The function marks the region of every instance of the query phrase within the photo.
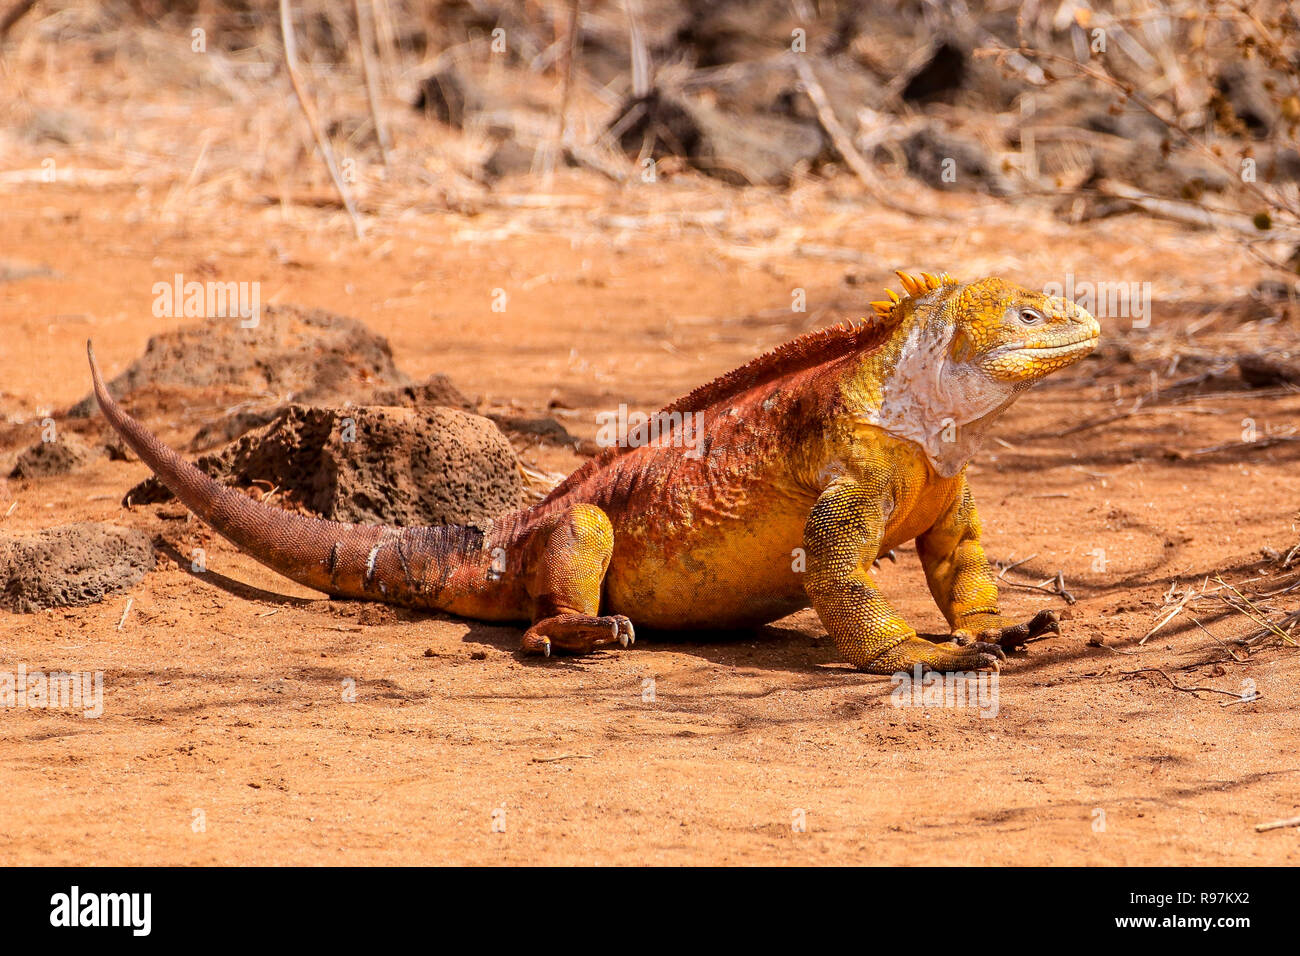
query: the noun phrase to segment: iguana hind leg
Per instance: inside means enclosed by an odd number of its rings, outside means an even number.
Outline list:
[[[555,650],[579,654],[589,653],[597,646],[616,644],[626,647],[635,641],[634,630],[629,619],[621,615],[599,616],[603,580],[613,552],[613,529],[607,515],[597,506],[579,503],[560,514],[539,535],[537,552],[532,556],[533,578],[528,589],[534,605],[533,624],[523,636],[521,645],[524,652],[549,655]]]
[[[996,669],[1003,652],[993,644],[975,643],[968,646],[937,645],[918,637],[879,592],[868,569],[879,553],[887,517],[882,512],[883,495],[846,476],[828,486],[812,509],[805,528],[807,571],[805,586],[811,602],[843,658],[860,669],[874,673],[890,674],[920,665],[925,669],[944,671]]]

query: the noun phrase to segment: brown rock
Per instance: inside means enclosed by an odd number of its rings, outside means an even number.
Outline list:
[[[374,406],[402,406],[419,408],[438,406],[453,408],[472,413],[476,412],[477,405],[457,389],[445,374],[436,373],[420,384],[381,388],[374,391],[363,404]]]
[[[659,160],[670,155],[684,157],[701,172],[736,185],[764,184],[785,185],[797,167],[814,164],[826,148],[825,137],[817,123],[771,114],[753,114],[739,118],[700,101],[692,101],[652,91],[648,96],[627,101],[611,128],[619,130],[619,145],[630,156],[637,157],[648,144],[650,155]]]
[[[293,405],[281,411],[270,424],[195,462],[201,470],[227,484],[250,488],[255,482],[276,487],[294,502],[326,518],[344,521],[400,525],[477,523],[519,506],[524,495],[517,459],[507,440],[490,420],[446,407],[404,408],[363,406],[327,408]],[[134,487],[124,499],[129,505],[168,501],[172,494],[154,477]]]
[[[57,440],[48,442],[42,441],[35,443],[20,453],[9,477],[15,479],[30,479],[71,473],[80,469],[93,459],[95,451],[74,435],[63,434]]]
[[[1259,353],[1239,356],[1237,360],[1238,370],[1242,380],[1252,387],[1262,388],[1288,384],[1300,384],[1300,358],[1286,354],[1271,354]]]
[[[226,408],[241,401],[262,406],[292,401],[332,404],[353,400],[380,385],[407,385],[410,380],[395,367],[388,341],[354,319],[320,310],[270,305],[262,308],[257,326],[243,329],[238,318],[213,318],[150,338],[144,354],[108,383],[110,391],[126,408],[149,403],[149,392],[173,389],[206,390],[206,394],[190,391],[186,396],[187,408]],[[88,417],[95,410],[93,396],[88,395],[67,411],[70,417]]]
[[[78,606],[97,602],[138,582],[154,565],[154,552],[148,536],[138,530],[93,523],[82,523],[44,530],[34,535],[0,538],[0,607],[26,614],[49,607]]]

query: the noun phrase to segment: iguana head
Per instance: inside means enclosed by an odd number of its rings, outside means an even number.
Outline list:
[[[956,330],[950,352],[955,360],[969,362],[997,381],[1027,386],[1049,374],[1072,364],[1093,350],[1100,335],[1100,325],[1087,311],[1070,301],[1021,288],[997,278],[989,278],[965,285],[953,298],[949,307]]]
[[[889,317],[897,311],[910,312],[931,332],[930,339],[944,338],[951,361],[983,371],[991,380],[1025,386],[1084,357],[1096,346],[1101,331],[1098,322],[1084,309],[1071,301],[1022,288],[999,278],[988,278],[961,285],[946,274],[935,276],[923,272],[919,277],[899,272],[907,295],[906,300],[889,291],[892,300],[873,303],[878,315]]]
[[[889,294],[891,300],[872,303],[879,317],[897,324],[893,342],[873,360],[868,374],[879,379],[871,390],[879,397],[864,408],[868,420],[889,432],[920,444],[940,474],[955,475],[978,449],[986,426],[1034,382],[1081,359],[1097,345],[1101,327],[1087,311],[1067,300],[1035,292],[993,277],[962,284],[945,275],[899,273],[906,295]]]

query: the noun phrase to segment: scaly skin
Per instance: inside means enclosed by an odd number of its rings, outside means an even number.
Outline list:
[[[942,670],[996,669],[1003,650],[1058,625],[1049,611],[1021,623],[1002,617],[965,469],[989,425],[1027,386],[1091,352],[1101,331],[1095,319],[1073,304],[992,279],[962,285],[946,277],[899,275],[908,294],[878,303],[873,320],[801,336],[666,407],[673,428],[661,441],[609,450],[582,466],[539,504],[503,517],[486,527],[395,528],[339,524],[280,511],[215,483],[162,444],[112,401],[91,355],[95,394],[108,421],[183,503],[237,546],[284,575],[332,595],[438,609],[474,619],[532,621],[521,641],[525,653],[588,652],[599,645],[632,643],[634,624],[669,630],[748,627],[773,621],[811,603],[845,661],[868,672],[891,673],[919,666]],[[939,645],[918,637],[877,590],[870,569],[879,557],[914,538],[933,598],[951,626],[953,641]],[[693,433],[680,422],[680,413],[700,413],[702,428]]]

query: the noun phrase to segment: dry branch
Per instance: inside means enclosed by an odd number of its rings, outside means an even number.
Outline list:
[[[1264,832],[1270,830],[1300,826],[1300,816],[1286,819],[1257,824],[1255,828],[1256,832]]]
[[[567,24],[567,34],[561,48],[562,55],[559,69],[561,74],[562,84],[556,134],[556,143],[562,143],[566,132],[568,111],[571,95],[575,66],[580,38],[579,20],[581,0],[569,0],[569,16]]]
[[[1252,217],[1240,214],[1217,212],[1196,203],[1154,197],[1132,186],[1111,180],[1102,180],[1096,184],[1097,191],[1106,196],[1124,200],[1153,215],[1194,226],[1225,229],[1255,238],[1276,238],[1267,231],[1259,229]]]
[[[357,20],[360,51],[370,113],[385,168],[390,168],[390,154],[391,144],[386,127],[382,120],[379,105],[378,67],[374,59],[374,37],[373,14],[370,0],[354,0],[354,8]]]
[[[1208,692],[1227,696],[1246,701],[1257,700],[1258,696],[1251,698],[1243,698],[1241,693],[1204,686],[1197,686],[1189,687],[1178,684],[1164,670],[1157,668],[1141,668],[1136,670],[1119,672],[1124,675],[1137,675],[1145,673],[1155,673],[1165,678],[1173,689],[1182,692],[1189,693]]]
[[[331,148],[321,129],[313,108],[306,94],[297,70],[297,51],[291,19],[289,0],[279,0],[279,7],[285,65],[298,102],[312,132],[334,185],[351,220],[356,238],[364,238],[364,231],[357,210],[340,174]]]

